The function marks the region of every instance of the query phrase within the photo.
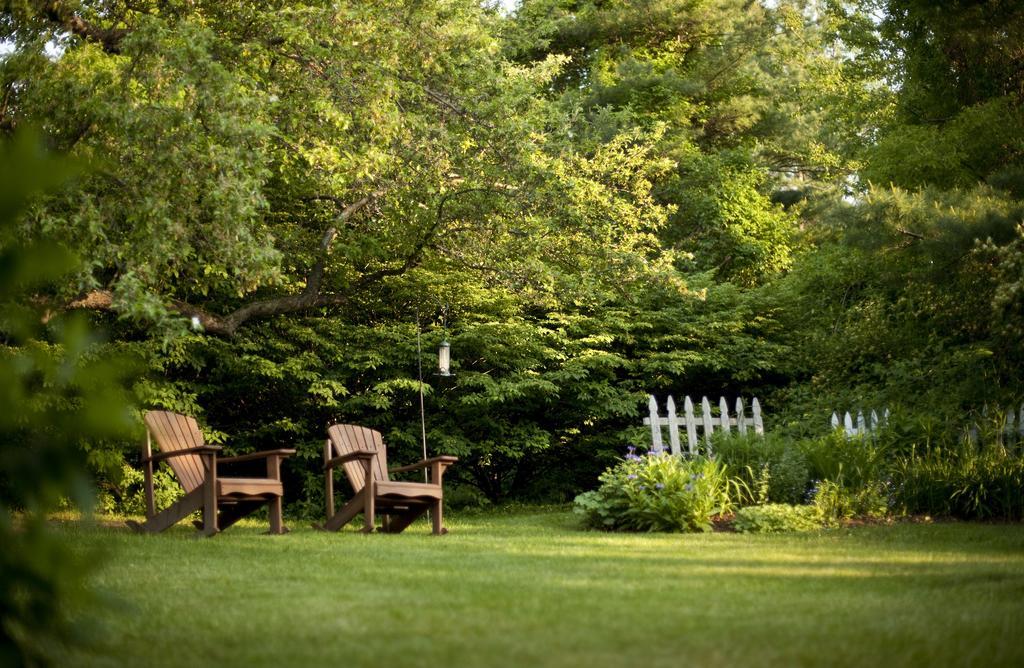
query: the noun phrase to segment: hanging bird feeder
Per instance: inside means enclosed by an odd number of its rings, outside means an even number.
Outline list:
[[[452,375],[450,371],[450,344],[447,340],[443,340],[440,345],[438,352],[438,374],[444,377],[448,377]]]

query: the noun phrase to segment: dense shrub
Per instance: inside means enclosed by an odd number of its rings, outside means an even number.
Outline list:
[[[582,515],[586,526],[606,530],[689,532],[710,531],[712,517],[728,511],[733,507],[738,485],[729,479],[724,466],[716,461],[701,457],[689,459],[663,454],[635,455],[631,448],[626,460],[607,469],[600,477],[600,489],[576,496],[575,511]]]
[[[109,483],[100,490],[97,499],[97,509],[105,514],[145,515],[145,497],[144,474],[139,468],[123,464],[119,483]],[[166,464],[161,464],[154,472],[153,478],[154,492],[154,502],[157,510],[166,508],[184,496],[184,490],[173,473]]]
[[[729,476],[743,482],[743,496],[738,501],[745,504],[786,503],[791,504],[803,502],[809,484],[810,474],[806,456],[790,439],[772,434],[743,436],[719,432],[715,437],[712,446],[716,458],[725,465]]]
[[[805,439],[796,442],[798,447],[805,455],[811,477],[816,480],[830,480],[836,482],[846,489],[857,490],[887,480],[889,464],[888,455],[891,448],[891,441],[879,438],[859,437],[847,438],[841,430],[835,430],[822,437]]]
[[[1024,519],[1024,460],[1016,449],[1003,444],[1003,415],[986,418],[978,416],[979,444],[966,439],[964,415],[946,416],[923,413],[904,415],[897,423],[869,438],[847,438],[839,431],[824,437],[799,441],[799,447],[807,456],[812,475],[821,482],[815,489],[814,502],[832,522],[855,517],[877,517],[887,514],[923,514],[970,519]]]
[[[846,520],[857,517],[882,518],[888,514],[891,505],[889,493],[890,485],[886,482],[871,482],[861,486],[853,487],[844,486],[840,481],[825,480],[819,482],[812,490],[812,503],[821,522],[827,526],[835,526]]]
[[[813,506],[803,506],[788,504],[766,504],[745,507],[736,511],[733,526],[737,531],[744,533],[771,533],[793,531],[805,531],[814,530],[822,527],[822,522],[817,508]]]
[[[899,458],[894,465],[894,500],[898,511],[908,514],[927,514],[977,520],[997,519],[1018,521],[1024,519],[1024,459],[1001,446],[993,446],[980,450],[966,442],[957,447],[933,449],[922,455],[915,454]]]

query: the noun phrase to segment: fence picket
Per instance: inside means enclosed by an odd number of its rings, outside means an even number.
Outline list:
[[[862,411],[858,411],[857,418],[857,433],[862,436],[867,433],[865,417]]]
[[[662,450],[662,437],[660,420],[658,414],[658,408],[656,399],[654,395],[650,395],[649,402],[649,414],[650,412],[649,423],[651,428],[652,444],[652,451],[656,452]]]
[[[879,427],[879,417],[876,410],[872,409],[870,415],[870,427],[871,431],[876,431]]]
[[[695,417],[693,401],[686,395],[684,403],[685,417],[687,433],[688,445],[689,454],[694,455],[697,451],[697,426]]]
[[[848,411],[844,414],[843,421],[844,429],[846,436],[850,437],[854,435],[854,429],[851,415]]]
[[[719,405],[720,415],[720,424],[723,431],[727,434],[731,432],[731,422],[727,403],[724,397],[720,397]]]
[[[705,442],[709,448],[713,431],[713,418],[711,414],[711,410],[710,403],[706,396],[704,396],[701,403],[702,413],[702,418],[704,430]]]
[[[737,419],[737,431],[741,436],[745,436],[747,432],[746,427],[745,406],[742,398],[738,397],[736,400],[735,407]]]
[[[764,429],[760,403],[756,396],[752,401],[752,408],[754,432],[758,435],[764,435]]]
[[[673,397],[669,395],[667,402],[668,421],[671,452],[674,455],[680,455],[680,448],[677,417],[676,412],[676,408]]]
[[[830,420],[833,431],[834,430],[840,427],[840,421],[839,417],[834,410],[831,415],[831,420]]]

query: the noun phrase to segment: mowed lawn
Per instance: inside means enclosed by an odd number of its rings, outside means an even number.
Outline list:
[[[580,531],[567,511],[525,511],[517,514],[450,517],[450,535],[432,538],[422,523],[399,535],[323,534],[294,522],[289,536],[264,536],[257,525],[236,527],[212,539],[195,539],[184,525],[159,536],[140,536],[116,529],[68,524],[62,530],[83,553],[104,555],[94,581],[112,601],[91,615],[106,629],[99,652],[69,658],[69,665],[104,666],[585,666],[760,666],[764,665],[935,666],[1024,666],[1024,526],[947,523],[863,527],[799,535],[624,535]]]

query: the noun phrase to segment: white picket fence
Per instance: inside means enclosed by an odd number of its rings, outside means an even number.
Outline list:
[[[1003,442],[1007,444],[1014,443],[1024,443],[1024,403],[1016,410],[1011,406],[1005,410],[1005,416],[1002,430]],[[980,439],[979,433],[980,431],[977,423],[972,423],[967,430],[968,437],[972,443],[978,443]],[[989,413],[987,405],[983,407],[981,414],[983,418],[987,417]]]
[[[855,419],[850,412],[844,413],[841,421],[837,412],[833,412],[831,416],[831,424],[833,429],[842,428],[847,438],[871,435],[889,422],[889,410],[885,409],[880,417],[874,409],[870,411],[867,417],[862,411],[858,411]],[[1009,407],[1004,411],[1003,427],[999,430],[1002,440],[1005,444],[1024,443],[1024,403],[1017,408]],[[968,439],[974,443],[979,443],[981,431],[976,421],[965,428]],[[989,414],[988,406],[984,406],[981,412],[982,418],[986,418]]]
[[[649,417],[644,418],[643,423],[651,427],[652,451],[657,452],[664,450],[662,428],[667,426],[671,452],[674,456],[681,454],[679,427],[685,428],[687,443],[687,453],[693,455],[697,453],[698,443],[697,431],[702,428],[706,451],[710,453],[710,442],[714,430],[729,432],[734,425],[740,435],[750,432],[763,436],[764,430],[760,404],[756,397],[751,402],[752,416],[746,417],[745,404],[743,398],[737,398],[735,404],[735,416],[730,416],[728,405],[724,397],[720,398],[718,416],[713,415],[711,405],[707,397],[701,397],[701,415],[696,414],[693,403],[689,396],[685,396],[683,416],[677,415],[675,402],[672,396],[668,397],[666,404],[667,417],[660,417],[656,397],[649,395]]]
[[[871,410],[867,418],[862,411],[858,411],[855,420],[849,411],[845,412],[841,421],[836,411],[831,414],[831,425],[834,430],[842,427],[847,438],[870,435],[888,424],[890,412],[886,408],[880,418],[876,410]]]

